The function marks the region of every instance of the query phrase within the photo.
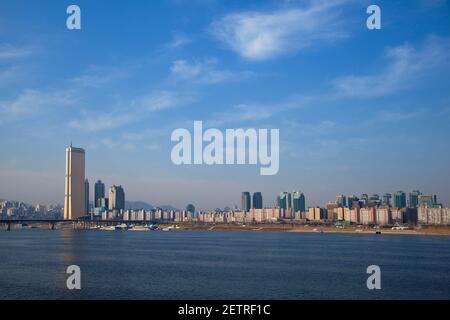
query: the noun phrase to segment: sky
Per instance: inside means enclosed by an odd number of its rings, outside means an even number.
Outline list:
[[[86,150],[86,176],[92,184],[98,179],[125,187],[126,199],[184,208],[189,202],[203,210],[239,205],[241,191],[262,191],[265,206],[272,206],[278,192],[298,190],[305,194],[307,206],[323,205],[340,194],[378,193],[419,190],[426,194],[437,194],[440,201],[450,206],[450,2],[445,0],[387,1],[346,0],[266,1],[172,0],[164,1],[108,1],[17,0],[0,2],[0,198],[45,204],[63,202],[65,147],[71,143]],[[171,132],[179,127],[192,131],[194,120],[201,120],[206,127],[222,130],[236,128],[276,128],[280,130],[280,168],[277,175],[261,176],[257,165],[175,166],[171,160]],[[382,30],[368,30],[366,8],[373,3],[381,7]],[[66,9],[71,3],[81,7],[81,30],[68,30]]]

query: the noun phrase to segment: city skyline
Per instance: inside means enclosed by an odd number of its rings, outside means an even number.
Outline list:
[[[66,30],[66,4],[55,2],[36,3],[20,1],[0,3],[0,21],[8,27],[0,30],[0,143],[3,152],[0,161],[0,198],[21,200],[31,203],[64,203],[64,156],[60,151],[71,141],[86,149],[86,176],[92,187],[99,178],[107,185],[123,185],[128,199],[183,208],[190,202],[202,210],[240,206],[239,190],[256,190],[264,194],[264,204],[273,204],[282,190],[302,190],[311,205],[322,205],[339,194],[381,194],[402,190],[409,192],[418,189],[427,194],[437,194],[444,205],[450,205],[450,126],[450,95],[447,87],[450,80],[450,28],[446,14],[450,9],[449,1],[411,1],[407,6],[394,2],[381,2],[383,29],[371,31],[366,28],[368,1],[251,1],[211,2],[199,1],[137,2],[124,7],[121,3],[109,3],[107,15],[101,2],[78,1],[82,14],[82,30]],[[256,166],[175,166],[170,160],[170,133],[177,128],[191,127],[194,120],[204,121],[205,128],[280,128],[280,170],[276,176],[261,177]],[[257,39],[267,39],[262,46]]]

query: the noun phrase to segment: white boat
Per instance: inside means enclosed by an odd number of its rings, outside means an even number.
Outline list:
[[[102,226],[104,227],[100,227],[99,230],[104,231],[115,231],[116,229],[116,227],[114,226]]]
[[[117,225],[115,228],[115,230],[127,230],[128,228],[129,227],[125,224],[124,223]]]
[[[150,231],[150,228],[146,226],[135,226],[132,228],[127,230],[134,231]]]

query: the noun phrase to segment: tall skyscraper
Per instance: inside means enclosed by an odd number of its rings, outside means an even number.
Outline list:
[[[251,206],[251,202],[250,193],[248,192],[242,192],[241,203],[241,210],[246,212],[250,211]]]
[[[406,194],[402,191],[398,191],[394,193],[393,198],[393,207],[396,208],[405,208],[406,206]]]
[[[349,197],[348,198],[348,207],[351,208],[352,208],[354,203],[358,203],[359,202],[359,198],[357,196],[353,195]]]
[[[342,207],[346,207],[347,201],[346,202],[346,197],[343,195],[338,195],[336,198],[336,202],[338,206]]]
[[[186,212],[191,212],[189,213],[195,214],[196,212],[195,206],[192,204],[188,204],[186,207]]]
[[[389,193],[385,193],[382,198],[382,204],[386,206],[391,207],[392,205],[391,198],[392,200],[392,195]]]
[[[125,208],[125,194],[123,189],[121,186],[117,186],[113,185],[109,190],[109,210],[124,210]]]
[[[257,209],[262,209],[263,207],[263,200],[261,192],[255,192],[253,195],[253,202],[252,200],[253,205],[252,208]]]
[[[89,213],[89,183],[88,179],[85,179],[84,185],[85,201],[85,214],[88,215]]]
[[[75,219],[86,215],[85,208],[85,150],[79,148],[75,148],[70,145],[70,147],[66,148],[65,182],[64,211],[64,219]]]
[[[279,207],[283,209],[290,209],[292,206],[292,197],[290,193],[286,192],[281,192],[279,196]]]
[[[292,207],[294,212],[306,212],[305,198],[304,194],[296,191],[292,193]]]
[[[421,194],[421,192],[417,190],[415,190],[409,193],[409,207],[412,208],[417,208],[419,203],[419,197]]]
[[[94,207],[101,207],[100,203],[99,202],[100,199],[105,197],[105,187],[104,182],[103,184],[101,180],[99,180],[95,183],[94,198]]]

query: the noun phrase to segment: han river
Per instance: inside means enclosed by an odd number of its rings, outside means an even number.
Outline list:
[[[450,237],[390,235],[250,232],[218,231],[133,232],[127,231],[103,232],[99,231],[26,229],[28,230],[0,231],[0,299],[277,299],[281,300],[304,299],[450,299]],[[69,265],[78,265],[81,269],[81,290],[68,290],[66,286],[67,277],[66,270]],[[369,275],[365,271],[369,265],[378,265],[381,269],[381,290],[368,290],[366,284]]]

